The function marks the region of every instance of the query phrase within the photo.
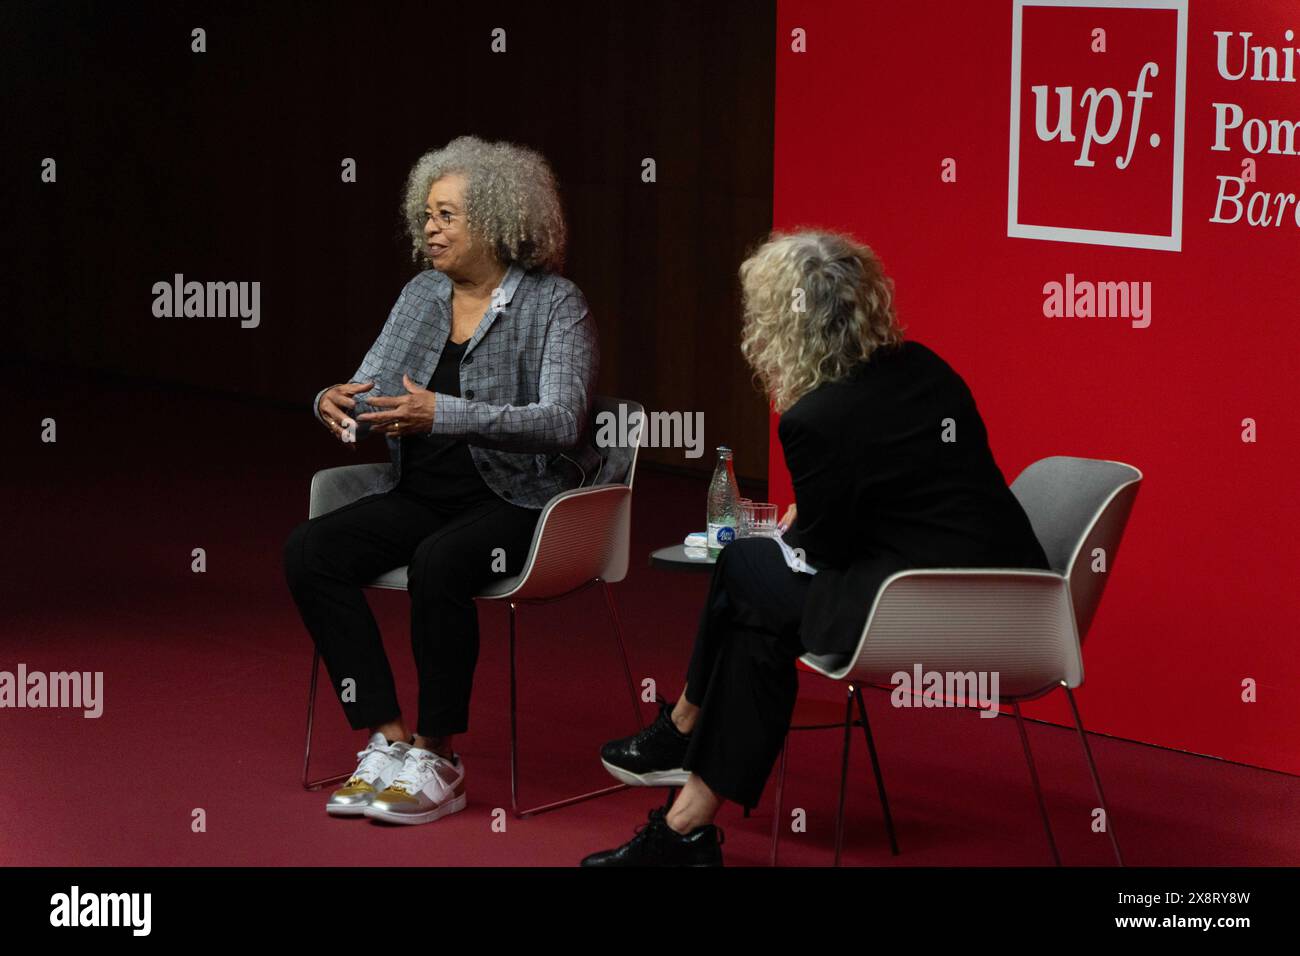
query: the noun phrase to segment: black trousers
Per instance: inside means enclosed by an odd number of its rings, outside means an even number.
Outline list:
[[[297,526],[283,547],[286,579],[306,627],[316,644],[352,728],[370,728],[401,716],[391,669],[376,622],[363,592],[363,585],[390,569],[408,564],[412,646],[419,680],[417,734],[432,738],[467,732],[469,702],[479,647],[478,618],[473,595],[495,578],[518,574],[526,558],[541,511],[517,506],[497,498],[467,506],[444,505],[395,490],[366,497]],[[343,694],[345,679],[354,681],[354,694]]]
[[[796,661],[804,651],[798,635],[810,576],[789,570],[774,539],[741,538],[726,546],[717,560],[687,674],[686,700],[701,707],[683,765],[719,795],[747,807],[756,806],[789,728],[798,689]]]

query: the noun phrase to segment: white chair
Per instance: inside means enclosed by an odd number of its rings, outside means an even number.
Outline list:
[[[1058,456],[1039,460],[1024,470],[1011,486],[1048,558],[1052,571],[1013,569],[921,569],[894,573],[882,585],[869,612],[858,647],[848,655],[804,655],[801,659],[809,668],[832,679],[848,682],[834,864],[839,865],[843,845],[845,800],[852,709],[855,705],[865,733],[891,848],[899,852],[861,691],[862,684],[892,685],[892,675],[921,663],[928,672],[998,672],[1000,703],[1011,703],[1049,845],[1057,866],[1060,861],[1019,705],[1064,686],[1117,862],[1124,862],[1072,689],[1083,683],[1082,642],[1091,624],[1111,570],[1143,475],[1137,468],[1117,462]],[[772,854],[775,865],[780,822],[785,755],[783,750],[777,785]]]
[[[602,449],[605,458],[593,485],[556,494],[543,509],[522,572],[495,582],[475,598],[509,603],[511,807],[516,817],[526,817],[624,789],[624,785],[610,786],[535,807],[520,810],[517,720],[516,608],[522,604],[544,604],[600,584],[612,623],[638,728],[644,726],[616,607],[609,586],[625,578],[628,565],[633,480],[644,423],[644,411],[640,403],[597,396],[591,414],[606,412],[635,425],[625,443]],[[327,513],[372,491],[390,467],[386,462],[325,469],[314,475],[311,488],[310,517]],[[312,662],[302,786],[310,790],[347,777],[347,773],[309,780],[312,729],[320,656],[318,649]],[[403,590],[407,588],[407,567],[398,567],[374,580],[368,587]]]

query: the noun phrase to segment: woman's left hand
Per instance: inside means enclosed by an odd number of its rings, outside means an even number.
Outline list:
[[[434,420],[436,393],[416,384],[404,373],[403,382],[408,394],[395,397],[367,397],[367,405],[385,410],[376,412],[368,412],[355,416],[357,420],[369,422],[373,430],[393,438],[405,434],[429,435]]]

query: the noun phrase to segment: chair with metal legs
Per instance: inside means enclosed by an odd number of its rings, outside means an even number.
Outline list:
[[[1048,557],[1052,571],[1017,569],[926,569],[898,572],[883,582],[871,608],[857,649],[849,655],[803,655],[802,662],[831,679],[849,681],[849,701],[855,700],[866,737],[892,849],[897,852],[888,804],[860,692],[861,684],[891,684],[894,672],[910,672],[916,663],[939,673],[998,672],[1001,704],[1011,704],[1054,863],[1061,864],[1019,704],[1064,687],[1117,864],[1124,865],[1110,812],[1073,691],[1083,681],[1082,642],[1090,627],[1110,573],[1143,476],[1138,469],[1119,462],[1055,456],[1031,464],[1011,485]],[[846,712],[834,862],[840,861],[844,836],[844,813],[851,712]],[[774,822],[772,860],[775,864],[785,760],[783,753],[777,789],[778,808]]]
[[[644,725],[617,610],[609,585],[622,580],[627,572],[630,541],[632,487],[645,414],[640,403],[597,396],[591,414],[608,413],[632,426],[626,443],[602,449],[606,456],[594,485],[557,494],[543,508],[521,573],[497,581],[475,597],[480,600],[508,602],[509,611],[511,807],[515,817],[526,817],[625,789],[625,785],[608,786],[523,810],[519,807],[517,609],[522,605],[538,605],[568,597],[599,584],[612,624],[638,729]],[[380,463],[326,469],[313,477],[310,507],[311,518],[336,509],[381,486],[382,476],[388,473],[389,465]],[[312,661],[302,786],[310,790],[348,777],[347,773],[311,780],[309,774],[312,731],[320,658],[318,650]],[[408,570],[401,566],[378,577],[368,587],[405,590]]]
[[[791,732],[842,728],[844,736],[841,759],[840,808],[837,818],[835,864],[839,864],[843,825],[843,803],[846,797],[850,737],[853,726],[862,726],[891,853],[896,856],[901,854],[876,749],[860,687],[851,681],[847,685],[845,713],[843,719],[828,723],[794,724],[789,728]],[[769,864],[774,867],[778,865],[779,835],[783,823],[783,792],[788,758],[789,740],[788,734],[782,746],[779,759],[774,800],[772,837]],[[799,668],[810,671],[814,670],[800,659]],[[854,718],[852,712],[855,702],[860,716]]]

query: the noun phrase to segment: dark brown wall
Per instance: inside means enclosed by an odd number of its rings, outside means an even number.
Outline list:
[[[766,477],[767,410],[739,356],[736,266],[771,223],[774,2],[730,3],[252,4],[6,5],[0,17],[8,44],[11,93],[2,174],[15,193],[18,228],[7,231],[5,300],[12,309],[11,354],[28,363],[92,368],[304,405],[319,387],[351,375],[412,269],[396,212],[405,171],[422,151],[466,132],[530,144],[551,159],[562,185],[572,238],[567,272],[585,292],[600,327],[603,355],[600,391],[636,398],[652,410],[704,411],[707,444],[732,443],[741,475]],[[262,282],[262,327],[244,331],[235,319],[157,319],[151,314],[152,284],[180,272],[190,279]],[[712,457],[687,462],[679,450],[648,450],[646,460],[708,470]],[[58,160],[58,184],[39,183],[39,163],[47,155]],[[339,182],[342,157],[358,160],[359,183]],[[190,30],[206,28],[208,53],[190,53]],[[492,28],[507,30],[507,53],[489,52]],[[640,181],[644,157],[657,160],[657,183]]]

